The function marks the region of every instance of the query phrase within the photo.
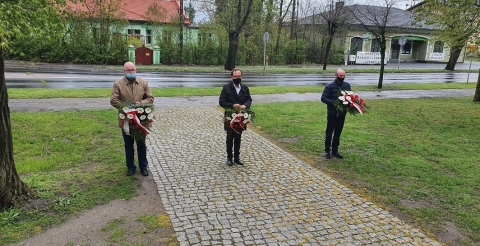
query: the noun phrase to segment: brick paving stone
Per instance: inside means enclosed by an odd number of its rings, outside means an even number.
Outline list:
[[[346,188],[317,169],[310,166],[252,131],[245,131],[242,140],[241,157],[245,165],[226,166],[225,137],[222,121],[223,113],[213,106],[158,107],[155,112],[157,120],[152,129],[153,134],[148,137],[148,150],[149,166],[168,214],[171,219],[181,245],[292,245],[373,245],[442,245],[424,234]]]

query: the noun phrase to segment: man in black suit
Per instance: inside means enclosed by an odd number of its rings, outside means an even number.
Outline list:
[[[248,87],[241,83],[242,78],[242,74],[241,70],[236,68],[231,71],[231,80],[228,84],[224,85],[219,98],[219,105],[225,109],[231,109],[240,110],[250,108],[252,101]],[[226,142],[227,158],[227,164],[231,167],[235,161],[235,163],[239,165],[243,165],[240,159],[241,132],[238,132],[230,128],[230,124],[225,121],[224,128],[227,132]],[[233,163],[231,158],[235,158]],[[225,116],[227,116],[227,112],[225,112]],[[232,146],[233,148],[233,154],[232,151]]]
[[[338,100],[338,96],[339,91],[351,91],[351,87],[348,82],[344,81],[346,74],[344,70],[338,69],[335,75],[335,80],[325,86],[324,90],[321,97],[321,101],[327,105],[327,122],[325,142],[325,152],[324,157],[329,160],[333,156],[339,159],[343,159],[343,156],[338,152],[338,148],[340,144],[340,136],[343,129],[346,116],[346,112],[342,112],[337,110],[334,104],[336,100]],[[330,154],[330,149],[332,150],[332,154]]]

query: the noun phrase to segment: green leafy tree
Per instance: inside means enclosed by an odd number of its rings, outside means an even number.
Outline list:
[[[66,8],[68,24],[66,34],[64,38],[65,42],[65,48],[69,57],[65,60],[70,61],[97,64],[115,64],[123,62],[126,58],[127,50],[127,45],[124,39],[121,38],[121,33],[126,25],[124,13],[119,10],[126,5],[122,0],[68,0],[76,5]],[[80,61],[72,60],[76,58]]]
[[[195,22],[196,12],[195,8],[191,5],[191,1],[189,5],[187,8],[186,12],[188,13],[188,17],[189,17],[191,23],[194,23]]]
[[[24,204],[31,198],[35,196],[35,191],[29,188],[20,178],[16,170],[13,153],[13,144],[10,117],[10,110],[8,104],[8,97],[5,79],[5,72],[4,53],[10,43],[21,37],[29,35],[48,38],[54,34],[63,32],[64,28],[63,20],[59,14],[60,9],[63,2],[59,0],[20,0],[14,1],[0,1],[0,108],[0,210]]]
[[[418,15],[417,20],[433,25],[438,29],[433,32],[438,35],[438,39],[444,41],[450,48],[450,57],[445,69],[448,70],[453,71],[464,46],[468,40],[480,27],[480,7],[476,5],[476,0],[425,0],[421,6],[417,10]]]
[[[225,70],[231,70],[235,67],[240,36],[240,34],[244,27],[249,17],[252,7],[254,0],[215,0],[216,7],[215,20],[219,25],[223,26],[227,33],[229,37],[229,47],[225,64],[224,66]]]

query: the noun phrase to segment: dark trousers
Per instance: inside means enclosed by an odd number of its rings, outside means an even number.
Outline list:
[[[145,142],[138,141],[135,141],[133,137],[129,135],[126,135],[124,131],[122,129],[122,132],[124,143],[126,158],[126,164],[128,169],[131,170],[135,170],[136,168],[134,161],[134,143],[136,142],[137,146],[137,154],[138,162],[140,170],[145,170],[147,167],[148,163],[147,159],[146,154],[147,151]]]
[[[227,129],[226,145],[227,157],[230,161],[232,158],[232,157],[236,159],[235,160],[239,159],[240,151],[241,138],[241,134],[239,134],[230,129],[228,131]],[[233,149],[233,154],[232,151],[232,147]]]
[[[340,138],[343,128],[345,120],[346,114],[342,114],[338,115],[335,113],[331,114],[330,112],[327,116],[327,125],[326,129],[325,146],[325,152],[330,152],[330,148],[331,149],[333,154],[338,152],[338,147],[340,144]]]

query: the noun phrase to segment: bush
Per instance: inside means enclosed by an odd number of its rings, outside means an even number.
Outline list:
[[[300,64],[305,63],[306,59],[306,49],[307,45],[305,41],[303,40],[291,40],[286,43],[283,49],[283,54],[284,52],[286,64]]]
[[[343,54],[339,53],[337,53],[333,55],[331,61],[332,59],[332,63],[338,65],[338,64],[342,64],[344,62],[344,58]]]

